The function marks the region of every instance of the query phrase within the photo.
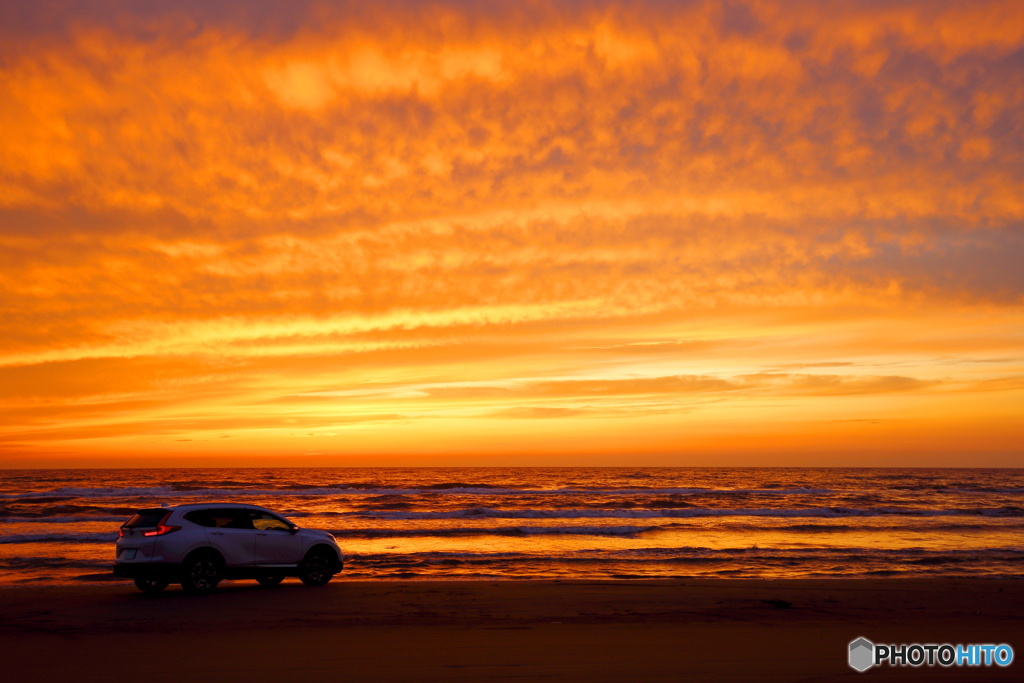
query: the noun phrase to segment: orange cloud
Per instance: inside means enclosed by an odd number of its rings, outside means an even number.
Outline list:
[[[959,412],[947,397],[969,390],[990,408],[1020,389],[1024,186],[1022,146],[1024,15],[1019,3],[903,0],[895,2],[508,3],[490,6],[454,1],[422,4],[184,2],[174,5],[10,5],[0,12],[0,303],[6,325],[0,343],[0,439],[6,452],[30,459],[57,441],[75,458],[142,448],[151,433],[208,444],[224,431],[233,437],[202,455],[235,457],[258,443],[292,453],[292,424],[342,430],[322,453],[498,452],[482,422],[544,417],[544,435],[510,434],[507,448],[596,451],[683,453],[755,448],[723,435],[719,420],[735,419],[780,444],[822,442],[822,453],[849,441],[820,426],[870,413],[861,398],[902,417],[899,449],[941,444],[929,426]],[[998,435],[990,449],[1004,459],[1019,414],[974,410],[959,426],[964,444],[981,425]],[[758,401],[783,400],[793,421],[767,420]],[[332,414],[318,413],[308,395],[333,393]],[[594,433],[593,415],[617,415],[615,431]],[[672,414],[686,421],[697,442],[673,436]]]

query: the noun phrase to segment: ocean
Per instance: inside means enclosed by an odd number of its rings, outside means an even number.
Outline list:
[[[76,584],[109,581],[117,529],[137,508],[214,501],[260,504],[282,513],[302,526],[325,529],[335,534],[347,557],[343,579],[510,579],[910,577],[1024,577],[1024,469],[698,468],[332,468],[218,469],[0,470],[0,586]]]

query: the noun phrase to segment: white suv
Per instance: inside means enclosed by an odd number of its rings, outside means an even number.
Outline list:
[[[139,589],[148,593],[160,592],[173,581],[180,582],[184,590],[193,593],[210,593],[222,579],[252,578],[265,586],[276,586],[285,576],[298,576],[306,585],[319,586],[328,583],[343,567],[343,555],[333,535],[325,531],[301,528],[271,510],[254,505],[212,503],[141,509],[119,528],[114,575],[132,578]]]

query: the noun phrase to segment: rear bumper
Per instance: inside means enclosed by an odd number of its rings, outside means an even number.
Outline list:
[[[141,578],[170,577],[175,576],[180,573],[180,568],[177,564],[157,562],[158,563],[115,563],[113,566],[113,575],[128,578]]]

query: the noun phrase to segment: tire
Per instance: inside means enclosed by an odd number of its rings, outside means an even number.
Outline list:
[[[217,557],[208,553],[190,555],[182,565],[181,586],[187,592],[193,594],[208,594],[213,592],[222,578],[221,563]]]
[[[306,586],[319,586],[326,585],[333,577],[332,567],[335,560],[330,551],[324,548],[315,548],[309,551],[299,567],[299,577]]]
[[[145,594],[155,594],[161,592],[169,585],[169,581],[163,578],[145,577],[135,577],[133,580],[136,587]]]
[[[264,575],[260,575],[256,577],[257,582],[262,586],[267,587],[274,587],[280,584],[284,578],[284,575],[280,574],[266,574]]]

